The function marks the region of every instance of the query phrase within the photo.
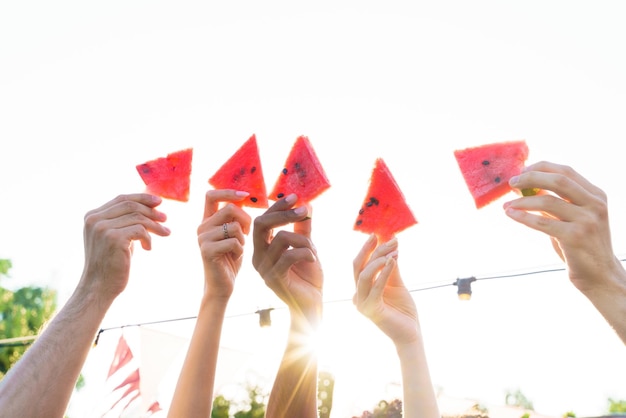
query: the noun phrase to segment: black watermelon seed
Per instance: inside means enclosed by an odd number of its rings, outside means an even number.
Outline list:
[[[282,172],[285,176],[288,172],[288,169],[286,168],[285,167],[282,171]]]
[[[482,165],[486,166],[490,164],[491,163],[487,160],[483,160],[485,161],[482,161]]]
[[[142,165],[141,169],[143,173],[150,173],[151,171],[150,167],[146,165]]]
[[[495,180],[495,183],[500,183],[501,179],[500,177],[497,177],[493,180]]]
[[[259,200],[255,197],[251,197],[250,200],[255,203]]]
[[[294,165],[294,166],[296,170],[300,168],[300,165],[297,161]]]
[[[369,201],[366,203],[366,207],[370,207],[374,205],[375,204],[371,201]]]
[[[360,226],[362,224],[362,220],[358,220],[356,223],[357,226]]]
[[[251,171],[251,174],[255,173],[256,169],[256,166],[254,166],[252,167],[250,173]]]
[[[284,194],[282,193],[278,193],[277,197],[279,198],[279,199],[284,197]]]
[[[369,202],[369,206],[373,205],[371,204],[377,205],[379,204],[379,200],[378,199],[374,197],[370,197]]]
[[[359,211],[359,215],[362,215],[364,213],[364,209],[361,208]]]
[[[239,172],[239,174],[243,176],[244,175],[245,175],[246,170],[244,169],[246,168],[241,168]]]

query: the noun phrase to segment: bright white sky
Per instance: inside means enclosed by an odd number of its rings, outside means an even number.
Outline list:
[[[314,202],[314,239],[326,272],[327,325],[322,362],[337,375],[334,417],[348,417],[392,396],[383,384],[399,375],[393,348],[351,305],[353,286],[351,263],[366,237],[352,229],[375,157],[384,157],[420,223],[400,235],[400,267],[411,290],[453,283],[457,277],[484,277],[562,267],[544,235],[510,221],[500,208],[507,197],[481,210],[476,210],[452,154],[456,148],[526,138],[532,162],[544,159],[571,165],[608,193],[616,254],[626,256],[626,170],[620,145],[626,138],[626,5],[623,1],[429,2],[319,2],[306,6],[285,2],[172,3],[159,1],[55,2],[4,2],[0,7],[0,257],[13,260],[12,277],[3,281],[3,286],[43,285],[57,289],[62,304],[78,281],[82,268],[82,225],[84,213],[119,194],[144,190],[134,165],[186,147],[194,147],[191,199],[186,203],[167,201],[161,207],[169,216],[170,238],[155,238],[152,252],[137,251],[129,286],[104,321],[103,328],[195,316],[203,278],[195,236],[208,178],[252,133],[256,133],[268,187],[272,185],[296,136],[309,135],[333,187]],[[506,389],[520,389],[534,404],[536,411],[557,416],[572,409],[580,416],[605,413],[608,397],[626,400],[624,346],[589,303],[573,289],[563,271],[476,282],[471,302],[459,302],[454,286],[416,292],[434,383],[448,396],[502,405]],[[280,306],[252,269],[250,245],[225,327],[224,346],[240,354],[271,377],[283,348],[286,311],[277,308],[272,329],[260,330],[255,310]],[[120,330],[105,331],[86,368],[88,387],[74,405],[98,403],[101,373],[90,370],[108,366]],[[150,326],[169,335],[189,336],[192,320]],[[162,389],[161,402],[168,403],[167,389]],[[137,328],[124,330],[132,341]],[[74,406],[85,417],[89,408]]]

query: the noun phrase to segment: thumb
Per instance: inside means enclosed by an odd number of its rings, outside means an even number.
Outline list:
[[[305,203],[303,206],[307,208],[306,214],[303,214],[301,220],[294,222],[294,232],[305,236],[309,239],[311,237],[312,223],[312,207],[309,203]]]

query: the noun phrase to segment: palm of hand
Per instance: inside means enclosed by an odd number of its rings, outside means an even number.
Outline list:
[[[399,287],[387,285],[383,293],[383,297],[378,310],[377,317],[372,319],[378,327],[396,343],[413,339],[416,335],[417,311],[415,304],[410,294],[404,286]]]
[[[287,272],[284,282],[280,289],[275,289],[278,296],[285,302],[289,304],[295,303],[302,308],[309,308],[317,306],[321,300],[322,294],[323,278],[323,274],[319,261],[313,262],[302,261],[293,265]]]

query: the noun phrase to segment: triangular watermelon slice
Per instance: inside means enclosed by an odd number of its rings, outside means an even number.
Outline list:
[[[254,133],[218,170],[215,174],[209,178],[208,182],[217,189],[232,189],[247,192],[251,194],[244,200],[240,202],[240,206],[246,206],[258,208],[265,208],[269,207],[265,182],[257,142]]]
[[[285,163],[284,167],[271,192],[269,198],[273,200],[278,200],[292,193],[297,194],[299,204],[312,201],[330,187],[330,183],[308,137],[304,136],[299,136],[294,143]]]
[[[377,158],[369,182],[369,187],[354,226],[354,230],[370,234],[375,233],[382,242],[386,242],[399,232],[418,223],[407,203],[404,196],[392,174],[382,158]]]
[[[508,183],[509,179],[521,172],[528,157],[529,150],[525,140],[516,140],[483,145],[454,151],[457,162],[470,192],[475,202],[476,208],[482,208],[512,190]]]
[[[189,148],[168,154],[167,157],[161,157],[136,166],[137,171],[146,185],[148,192],[165,198],[185,202],[189,200],[190,184],[190,180],[193,152],[193,148]]]

